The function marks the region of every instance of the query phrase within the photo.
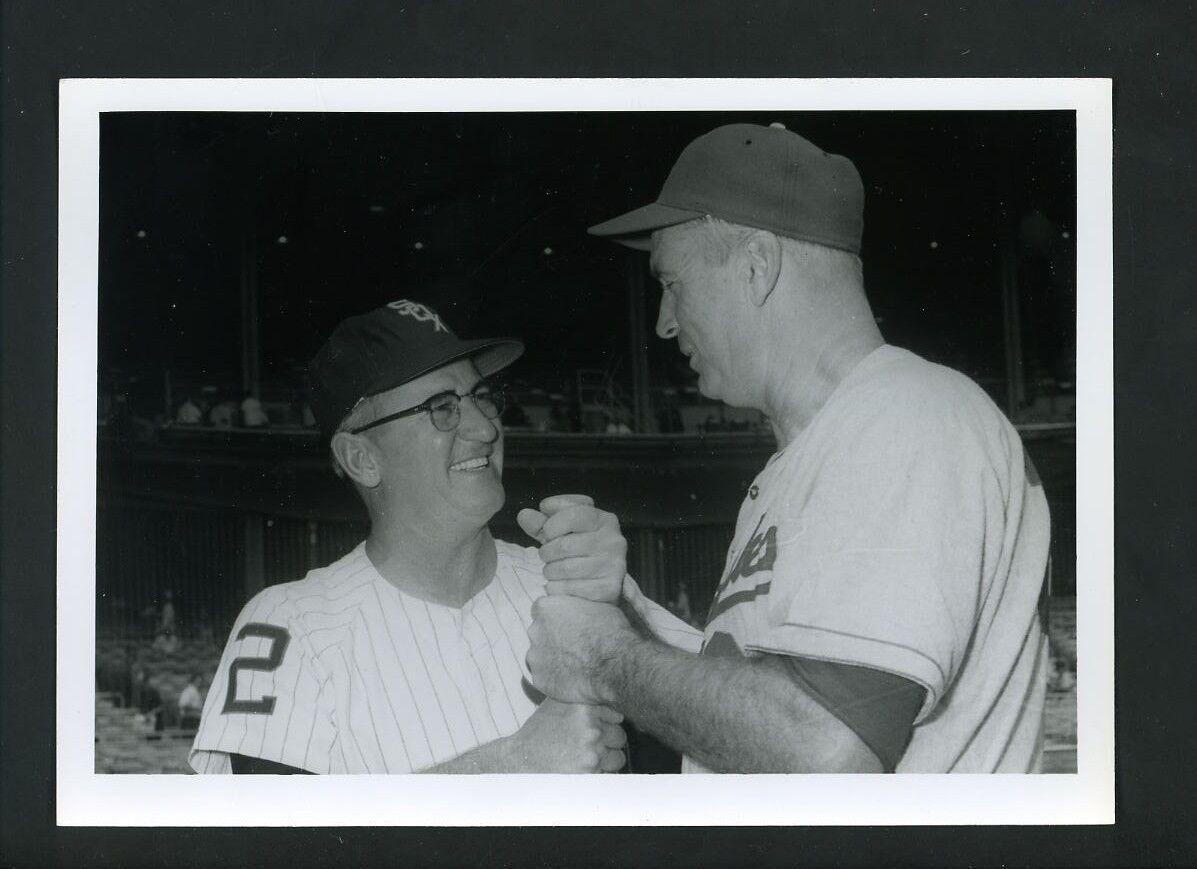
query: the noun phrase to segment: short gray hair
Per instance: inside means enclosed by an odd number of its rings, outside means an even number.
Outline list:
[[[761,232],[754,226],[747,226],[707,215],[681,225],[700,246],[699,252],[708,266],[724,266],[732,254],[750,239],[754,232]],[[864,266],[859,256],[851,251],[787,236],[780,236],[774,232],[786,253],[793,257],[814,257],[832,273],[846,271],[860,279],[864,273]]]
[[[699,252],[708,265],[725,265],[732,253],[744,244],[755,232],[762,231],[757,228],[727,221],[708,214],[677,226],[699,245]],[[775,234],[785,250],[793,256],[815,256],[833,268],[837,266],[846,267],[858,276],[863,275],[863,266],[860,256],[852,252],[817,243]]]
[[[699,251],[706,265],[724,265],[733,253],[757,230],[753,228],[731,222],[709,215],[681,224],[680,228],[685,232],[691,240],[699,244]]]

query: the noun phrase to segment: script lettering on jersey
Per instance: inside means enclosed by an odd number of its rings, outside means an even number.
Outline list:
[[[268,654],[264,657],[255,657],[245,656],[236,658],[230,665],[229,669],[227,693],[222,713],[238,712],[242,713],[271,714],[274,709],[276,697],[267,695],[257,700],[237,700],[237,675],[242,670],[270,672],[278,668],[282,661],[290,639],[288,631],[280,626],[261,623],[248,623],[238,632],[236,639],[241,640],[251,636],[271,640]]]
[[[767,579],[753,588],[741,590],[724,597],[724,592],[737,580],[764,571],[771,571],[775,564],[777,552],[777,525],[772,525],[761,531],[766,515],[762,515],[753,533],[727,574],[720,583],[713,597],[714,603],[708,613],[707,620],[709,625],[717,617],[738,604],[746,602],[768,593],[772,582]]]
[[[776,544],[777,526],[772,524],[764,532],[760,530],[766,516],[762,515],[753,533],[729,571],[720,584],[716,592],[716,599],[730,585],[738,579],[747,577],[759,572],[772,569],[775,563],[777,550]]]
[[[445,332],[449,331],[436,313],[422,304],[404,299],[388,303],[387,307],[393,309],[400,315],[411,317],[421,322],[431,322],[434,326],[434,332]]]

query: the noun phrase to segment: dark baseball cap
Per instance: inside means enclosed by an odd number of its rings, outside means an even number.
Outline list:
[[[678,157],[655,202],[589,228],[588,232],[640,250],[650,250],[652,231],[710,215],[724,220],[859,254],[863,224],[864,191],[859,173],[849,158],[829,153],[780,125],[731,124],[716,129],[693,140]]]
[[[522,355],[525,345],[513,338],[461,340],[457,337],[434,310],[419,302],[402,299],[340,322],[309,364],[308,371],[312,412],[322,432],[330,437],[360,399],[387,391],[460,359],[471,358],[482,376],[487,377],[509,365]]]

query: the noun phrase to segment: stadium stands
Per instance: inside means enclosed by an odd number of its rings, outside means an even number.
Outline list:
[[[186,759],[195,731],[169,726],[157,731],[117,692],[96,687],[96,773],[192,773]],[[106,640],[97,648],[97,675],[103,661],[108,668],[120,662],[141,661],[151,674],[150,681],[161,692],[163,703],[173,705],[190,672],[211,673],[218,662],[220,650],[210,644],[186,643],[171,656],[154,650],[148,641]],[[1076,773],[1076,691],[1074,679],[1053,678],[1049,683],[1046,711],[1044,772]],[[1051,617],[1053,672],[1075,672],[1075,597],[1053,599]]]
[[[1045,713],[1045,745],[1043,765],[1043,772],[1075,773],[1077,769],[1076,745],[1077,741],[1076,674],[1076,599],[1071,597],[1053,597],[1051,604],[1050,627],[1052,659]]]
[[[157,648],[150,640],[108,639],[98,641],[96,664],[97,683],[96,702],[95,769],[97,773],[190,773],[187,756],[195,731],[177,726],[177,698],[192,673],[213,673],[219,661],[220,649],[214,643],[202,641],[183,641],[173,652]],[[154,715],[144,715],[131,703],[132,671],[135,666],[145,668],[148,683],[159,695],[161,713],[157,730]]]

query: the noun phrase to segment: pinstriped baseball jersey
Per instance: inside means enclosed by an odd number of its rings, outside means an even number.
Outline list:
[[[310,572],[303,580],[267,588],[250,601],[236,622],[211,687],[190,756],[191,765],[199,773],[231,773],[230,753],[262,758],[317,773],[407,773],[423,770],[518,730],[536,708],[523,676],[532,601],[544,593],[543,565],[536,550],[497,541],[498,561],[494,579],[460,609],[431,603],[401,592],[379,575],[361,545],[332,565]],[[667,611],[640,601],[637,606],[655,632],[676,630],[679,624]]]

